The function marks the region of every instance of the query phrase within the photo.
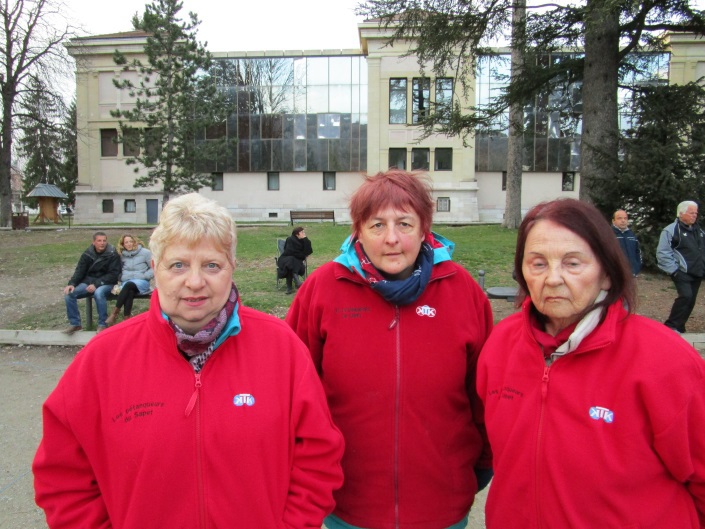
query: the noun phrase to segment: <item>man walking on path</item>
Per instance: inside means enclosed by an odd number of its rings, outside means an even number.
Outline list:
[[[623,210],[618,210],[614,212],[612,220],[612,228],[619,243],[628,260],[634,277],[637,277],[642,267],[642,259],[639,241],[634,233],[628,228],[628,218],[627,213]]]
[[[694,307],[701,282],[705,272],[705,234],[697,222],[698,210],[698,204],[692,201],[684,201],[679,204],[677,208],[678,219],[664,228],[661,234],[657,250],[658,267],[670,275],[676,287],[678,296],[674,302],[669,316],[664,324],[680,333],[686,333],[685,325]]]
[[[97,231],[93,236],[93,243],[82,253],[73,275],[64,289],[64,296],[69,323],[69,327],[62,332],[71,335],[78,331],[82,330],[80,313],[78,308],[77,299],[83,298],[93,295],[96,304],[98,315],[98,324],[95,331],[100,332],[106,328],[107,310],[107,296],[120,277],[121,269],[121,259],[113,246],[108,243],[106,233]]]

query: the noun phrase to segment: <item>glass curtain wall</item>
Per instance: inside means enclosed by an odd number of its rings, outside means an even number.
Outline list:
[[[367,146],[367,64],[363,56],[337,56],[332,57],[256,58],[216,58],[214,71],[220,88],[228,95],[230,111],[226,126],[229,150],[226,166],[218,169],[230,172],[310,171],[366,171]]]
[[[580,164],[580,144],[582,121],[582,104],[581,83],[566,83],[556,82],[551,92],[539,94],[524,110],[524,131],[523,171],[555,172],[578,171]],[[508,111],[496,121],[492,130],[478,132],[475,139],[477,171],[505,171],[507,160]],[[510,55],[482,56],[478,62],[476,74],[476,104],[480,107],[485,106],[505,88],[509,81],[510,67]],[[662,53],[645,53],[632,55],[620,86],[636,86],[646,84],[668,82],[669,55]],[[620,126],[623,130],[633,125],[632,90],[620,87],[618,95],[620,110]],[[574,56],[557,53],[541,58],[554,64]]]

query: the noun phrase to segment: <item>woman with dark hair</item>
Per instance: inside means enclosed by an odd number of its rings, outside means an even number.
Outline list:
[[[661,324],[635,314],[635,285],[629,266],[605,218],[591,205],[575,200],[563,199],[537,205],[526,216],[519,229],[515,259],[516,278],[520,286],[520,311],[499,323],[483,349],[478,366],[477,389],[485,405],[485,419],[494,457],[495,475],[486,504],[486,528],[503,529],[507,527],[593,529],[597,527],[698,529],[705,524],[705,363],[687,342]]]
[[[408,172],[392,170],[367,177],[350,200],[352,235],[343,243],[341,256],[314,271],[300,289],[285,319],[308,346],[326,391],[334,421],[343,433],[346,445],[343,461],[344,485],[335,495],[336,509],[325,521],[327,529],[381,528],[416,529],[464,529],[476,492],[487,484],[492,474],[491,454],[485,435],[482,406],[475,390],[476,359],[492,327],[492,315],[487,297],[464,268],[450,260],[455,244],[430,231],[434,205],[428,181]]]
[[[292,232],[291,236],[286,239],[284,250],[277,261],[279,278],[286,278],[287,294],[292,294],[292,282],[295,282],[296,289],[300,287],[302,280],[299,276],[303,276],[305,272],[305,266],[304,262],[308,256],[313,253],[311,243],[307,236],[303,227],[296,227]]]

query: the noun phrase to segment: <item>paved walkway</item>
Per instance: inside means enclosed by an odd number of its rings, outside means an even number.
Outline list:
[[[16,331],[0,330],[0,344],[14,344],[0,346],[0,450],[0,529],[46,529],[44,515],[34,504],[31,462],[41,437],[41,406],[76,353],[96,333],[92,332],[81,332],[69,337],[58,331]],[[467,529],[484,529],[484,505],[487,489],[477,497]],[[705,357],[705,334],[688,334],[683,336]]]

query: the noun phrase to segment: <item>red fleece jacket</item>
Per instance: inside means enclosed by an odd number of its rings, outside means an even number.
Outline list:
[[[99,528],[144,529],[148,528],[231,529],[275,528],[282,529],[321,528],[322,520],[333,509],[332,491],[341,485],[342,437],[332,422],[318,377],[305,347],[282,320],[240,306],[241,332],[225,340],[213,353],[198,376],[177,350],[174,333],[160,313],[158,292],[153,293],[150,311],[97,335],[76,357],[44,405],[44,435],[33,464],[37,504],[45,510],[50,528]]]
[[[486,503],[486,524],[488,529],[593,529],[597,528],[688,529],[705,528],[705,363],[688,343],[661,324],[637,315],[628,316],[620,302],[610,306],[605,319],[576,349],[547,367],[541,350],[529,327],[529,298],[520,313],[512,315],[498,324],[482,351],[478,367],[478,391],[485,404],[485,419],[494,457],[495,474]]]
[[[482,408],[474,387],[477,357],[492,327],[492,313],[486,296],[464,268],[447,260],[434,266],[430,282],[418,300],[406,306],[393,306],[367,285],[360,277],[339,263],[327,263],[309,276],[297,294],[286,319],[308,346],[321,377],[335,423],[345,436],[346,450],[343,460],[345,483],[335,494],[337,516],[355,526],[382,529],[441,529],[459,521],[469,512],[477,489],[473,467],[492,468],[491,453],[485,437]]]

